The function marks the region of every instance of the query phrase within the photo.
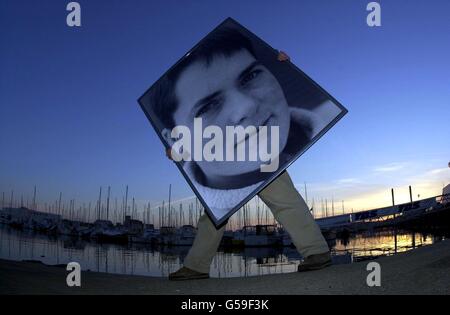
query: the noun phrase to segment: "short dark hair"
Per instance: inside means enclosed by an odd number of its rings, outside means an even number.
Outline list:
[[[225,28],[216,31],[209,35],[196,46],[191,53],[184,58],[172,69],[161,78],[151,89],[149,93],[149,98],[150,104],[154,113],[161,121],[166,128],[173,128],[175,124],[173,117],[174,112],[178,106],[178,101],[174,91],[176,83],[180,75],[188,66],[197,61],[204,61],[208,67],[215,56],[222,55],[227,57],[240,50],[245,49],[256,58],[252,44],[250,40],[240,32],[231,28]]]

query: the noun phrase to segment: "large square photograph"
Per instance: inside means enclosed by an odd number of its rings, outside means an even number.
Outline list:
[[[208,34],[173,66],[139,98],[139,104],[174,161],[203,206],[214,224],[219,227],[226,223],[229,217],[274,180],[342,117],[348,112],[344,107],[289,60],[280,60],[278,51],[234,20],[228,18]]]

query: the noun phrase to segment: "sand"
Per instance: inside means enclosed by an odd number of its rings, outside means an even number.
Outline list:
[[[383,257],[373,260],[379,263],[381,267],[381,287],[369,287],[365,281],[369,272],[366,268],[369,261],[343,265],[336,265],[317,271],[302,273],[294,273],[226,279],[213,278],[204,280],[185,281],[177,282],[169,281],[165,278],[155,277],[117,275],[85,271],[81,274],[81,287],[67,287],[66,282],[67,272],[64,267],[47,266],[40,263],[0,260],[0,294],[161,294],[224,294],[228,295],[239,294],[381,294],[450,294],[450,239],[432,245],[426,246],[407,252],[388,257]]]

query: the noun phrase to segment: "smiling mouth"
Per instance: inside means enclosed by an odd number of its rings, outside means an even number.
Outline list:
[[[273,116],[273,114],[272,114],[262,122],[259,126],[255,126],[256,128],[256,132],[254,133],[249,134],[247,133],[244,138],[240,141],[238,141],[235,145],[236,148],[240,143],[245,142],[252,136],[257,135],[259,132],[259,127],[266,126],[269,121],[270,121]]]

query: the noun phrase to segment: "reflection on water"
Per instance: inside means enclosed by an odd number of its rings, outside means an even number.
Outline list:
[[[150,246],[138,245],[127,246],[108,244],[101,244],[69,238],[55,238],[29,231],[19,231],[0,224],[0,258],[12,260],[37,260],[50,265],[66,264],[73,261],[79,262],[83,270],[123,274],[129,274],[155,276],[166,276],[180,267],[190,247],[171,247],[155,248]],[[442,240],[444,236],[401,231],[386,230],[377,232],[365,233],[354,235],[344,235],[333,243],[333,260],[335,264],[348,263],[383,255],[390,255],[433,243]],[[301,258],[295,248],[283,247],[285,248],[250,248],[230,250],[219,250],[211,267],[211,277],[228,277],[249,276],[289,272],[294,272]]]
[[[365,232],[349,237],[342,237],[337,240],[334,250],[337,253],[351,253],[354,261],[369,259],[380,256],[387,256],[403,252],[423,246],[432,244],[448,238],[448,233],[436,233],[432,234],[423,232],[405,231],[396,231],[393,229],[386,229],[375,232]]]

